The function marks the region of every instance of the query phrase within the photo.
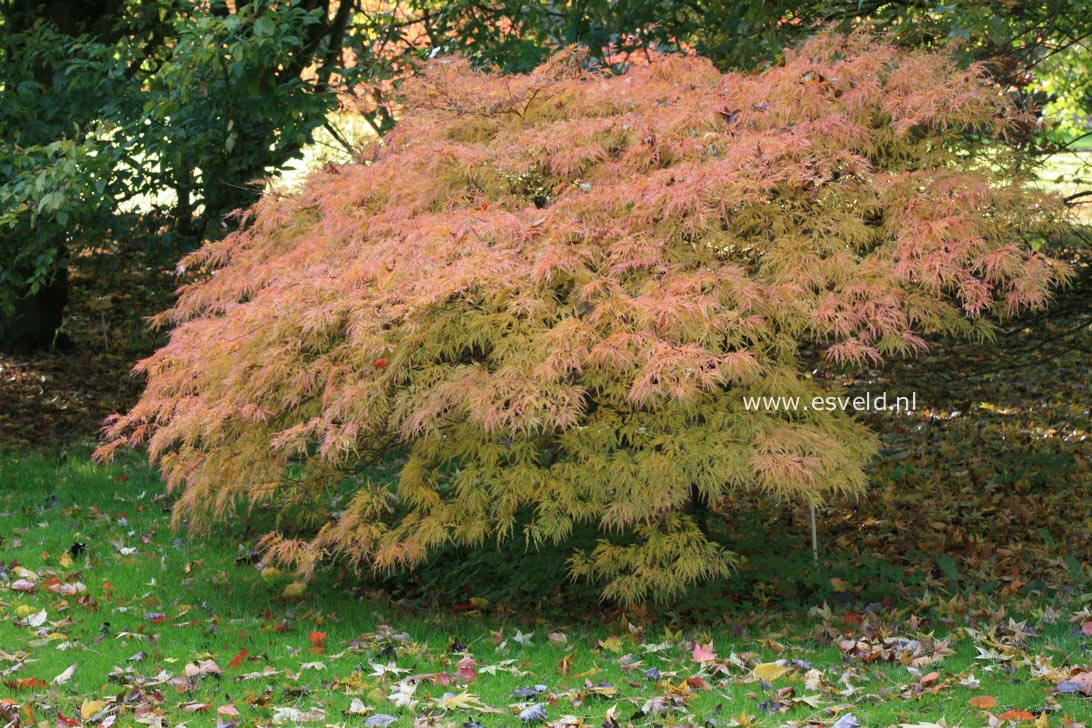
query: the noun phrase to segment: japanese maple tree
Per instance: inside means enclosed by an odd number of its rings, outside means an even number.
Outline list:
[[[148,383],[140,402],[109,425],[104,456],[120,445],[146,444],[177,499],[175,520],[205,529],[243,505],[270,504],[276,512],[318,511],[313,528],[266,536],[267,556],[309,573],[329,557],[377,569],[416,564],[445,543],[478,544],[509,538],[560,542],[580,524],[594,524],[603,534],[597,548],[572,555],[572,574],[604,582],[604,597],[626,602],[669,597],[692,582],[729,574],[733,558],[709,527],[734,490],[756,489],[813,502],[863,490],[874,438],[849,414],[827,411],[747,412],[744,395],[813,397],[830,393],[801,369],[799,347],[818,345],[836,362],[858,367],[925,350],[924,333],[989,334],[992,319],[1042,304],[1068,271],[1030,245],[1063,225],[1062,207],[1015,176],[995,140],[1024,121],[979,66],[961,70],[943,54],[905,51],[863,34],[821,33],[768,71],[724,75],[700,57],[665,56],[616,76],[582,70],[579,59],[563,55],[525,76],[491,76],[456,60],[437,61],[408,91],[405,118],[358,163],[320,171],[294,196],[267,196],[248,212],[244,229],[191,255],[183,265],[205,272],[158,321],[174,327],[169,343],[138,366]],[[399,447],[405,452],[394,479],[367,479],[360,467]]]

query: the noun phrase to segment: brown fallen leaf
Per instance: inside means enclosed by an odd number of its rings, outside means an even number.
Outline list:
[[[996,699],[992,696],[988,695],[974,696],[968,702],[970,706],[984,710],[995,707],[997,703]]]

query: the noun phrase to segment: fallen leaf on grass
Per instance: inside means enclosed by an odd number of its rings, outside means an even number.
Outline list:
[[[307,585],[303,582],[295,581],[285,586],[281,596],[288,598],[294,598],[301,597],[306,591]]]
[[[88,720],[109,704],[108,701],[102,700],[91,700],[84,700],[81,706],[80,713],[83,720]]]
[[[9,680],[4,682],[4,685],[14,690],[47,688],[48,684],[44,681],[37,678],[21,678],[17,680]]]
[[[449,711],[461,710],[459,711],[473,710],[479,712],[488,713],[501,712],[485,704],[477,696],[466,691],[463,691],[457,694],[449,692],[445,692],[440,698],[433,698],[432,702],[442,709]]]
[[[364,715],[368,713],[370,709],[360,698],[353,698],[349,709],[345,712],[349,715]]]
[[[78,581],[70,583],[51,583],[48,588],[49,591],[65,596],[72,596],[86,593],[87,589],[86,585],[81,582]]]
[[[548,717],[547,711],[541,703],[537,703],[523,709],[519,713],[519,719],[524,722],[530,722],[545,721]]]
[[[62,685],[67,683],[73,676],[77,667],[77,664],[73,664],[52,679],[52,684],[57,685]]]
[[[36,613],[31,614],[22,619],[17,622],[20,626],[34,627],[35,628],[40,626],[45,623],[48,615],[46,610],[44,609]]]
[[[1080,693],[1086,696],[1092,697],[1092,671],[1086,671],[1078,674],[1064,681],[1056,686],[1056,691],[1060,693]]]
[[[846,713],[846,714],[838,718],[838,720],[833,724],[831,728],[859,728],[860,724],[857,718],[851,713]]]
[[[1038,717],[1026,710],[1009,710],[997,717],[1003,721],[1028,722],[1034,722]]]
[[[758,664],[754,669],[753,674],[758,678],[767,682],[772,682],[790,672],[791,668],[780,665],[775,662]]]
[[[123,542],[119,541],[115,541],[111,543],[119,553],[124,556],[134,555],[137,551],[137,548],[133,547],[129,547],[125,546]]]
[[[996,699],[992,696],[988,695],[982,695],[970,698],[968,704],[973,707],[984,710],[995,707],[997,703]]]
[[[221,670],[215,661],[211,659],[198,660],[196,663],[187,663],[183,670],[186,677],[194,677],[211,674],[216,675],[221,675]]]
[[[411,710],[415,708],[419,701],[413,697],[419,683],[404,680],[392,686],[392,691],[388,698],[391,703],[400,708],[408,708]]]
[[[245,648],[237,653],[229,662],[229,668],[235,669],[239,667],[247,657],[249,650]]]
[[[692,652],[692,658],[697,662],[702,663],[714,661],[717,657],[717,656],[713,648],[713,643],[711,640],[708,645],[703,646],[700,642],[695,645]]]
[[[548,686],[544,684],[537,684],[532,686],[517,688],[511,691],[512,697],[524,699],[537,696],[548,689]]]
[[[0,719],[12,725],[19,725],[19,705],[8,698],[0,699]]]
[[[275,707],[272,719],[273,724],[297,723],[320,722],[325,720],[327,714],[323,709],[315,707],[307,711],[302,711],[298,709],[290,707]]]

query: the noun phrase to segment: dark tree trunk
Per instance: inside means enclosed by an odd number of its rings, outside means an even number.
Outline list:
[[[32,350],[47,348],[68,342],[58,332],[68,298],[68,270],[63,268],[56,273],[52,282],[31,295],[19,295],[14,304],[16,308],[11,315],[0,312],[0,353],[12,354],[25,353]]]
[[[23,353],[67,343],[67,337],[58,334],[69,295],[68,269],[62,267],[53,272],[52,280],[32,295],[27,289],[9,291],[14,294],[14,311],[0,310],[0,353]],[[0,11],[5,33],[25,32],[40,20],[50,22],[60,33],[75,36],[85,33],[100,39],[111,39],[117,37],[116,21],[125,5],[124,0],[0,0]],[[48,89],[54,70],[50,65],[42,65],[35,70],[38,80]],[[70,133],[71,129],[57,129],[57,136]],[[41,139],[38,143],[47,143],[51,139]]]

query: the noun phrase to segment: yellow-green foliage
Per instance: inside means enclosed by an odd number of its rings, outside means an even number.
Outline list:
[[[191,256],[185,265],[209,271],[160,320],[175,327],[169,344],[140,365],[149,381],[141,402],[111,425],[111,446],[147,442],[170,487],[181,491],[175,517],[201,529],[228,515],[237,501],[289,509],[306,502],[322,511],[312,534],[266,537],[267,554],[309,573],[327,557],[375,568],[418,562],[445,543],[480,544],[508,538],[562,542],[578,524],[594,524],[603,534],[599,547],[572,558],[572,574],[602,580],[606,597],[626,602],[669,597],[692,582],[728,574],[733,557],[702,531],[735,490],[756,489],[810,501],[862,491],[874,441],[862,425],[839,411],[757,412],[744,409],[744,395],[817,397],[828,393],[799,370],[798,345],[811,341],[840,363],[858,365],[924,349],[921,331],[987,332],[986,315],[1039,305],[1066,270],[1028,248],[1024,240],[1056,224],[1058,208],[959,143],[971,129],[983,139],[1002,134],[1016,120],[1005,96],[975,68],[961,71],[940,55],[906,52],[862,36],[819,35],[775,68],[753,75],[722,74],[698,57],[665,57],[616,77],[583,72],[573,58],[561,57],[528,76],[493,76],[458,61],[439,61],[410,89],[406,116],[368,160],[315,174],[298,195],[262,199],[242,231]],[[356,480],[351,496],[334,506],[331,496],[347,472],[395,447],[409,452],[393,484]]]

